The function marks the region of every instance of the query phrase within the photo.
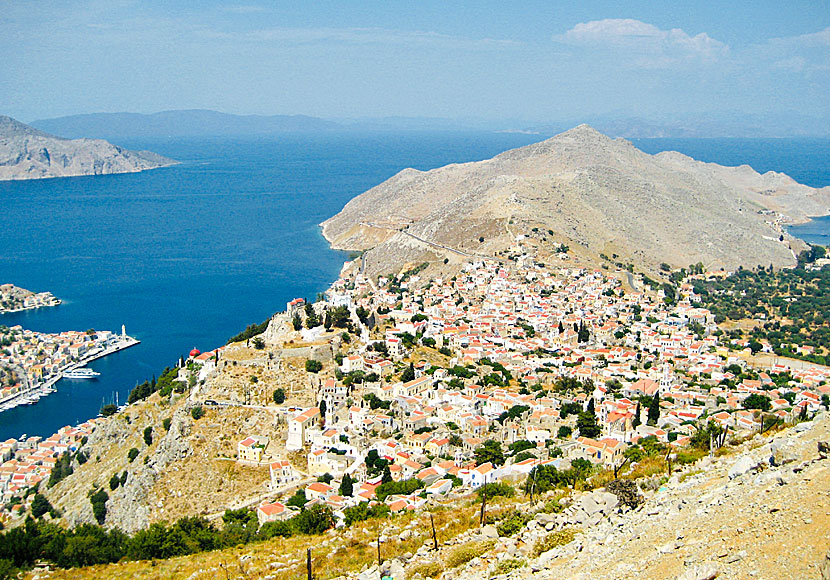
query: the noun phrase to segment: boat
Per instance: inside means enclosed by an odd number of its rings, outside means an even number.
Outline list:
[[[63,378],[70,379],[91,379],[101,375],[100,373],[88,368],[78,368],[76,369],[70,370],[63,373]]]

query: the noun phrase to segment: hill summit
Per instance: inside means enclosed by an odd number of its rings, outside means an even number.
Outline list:
[[[804,244],[785,233],[783,224],[800,222],[830,212],[830,188],[814,189],[800,184],[783,174],[769,172],[761,175],[748,166],[730,167],[700,162],[674,151],[649,156],[624,139],[611,139],[587,125],[581,125],[544,141],[508,151],[484,161],[450,165],[425,172],[407,169],[350,201],[337,215],[323,222],[323,234],[336,249],[369,250],[365,258],[367,269],[382,274],[407,261],[430,261],[450,253],[472,256],[500,256],[516,243],[516,237],[532,229],[548,232],[550,238],[594,257],[616,255],[649,268],[664,263],[679,267],[700,262],[709,270],[759,264],[792,265]]]
[[[175,161],[148,151],[135,152],[122,148],[100,139],[65,139],[48,134],[6,116],[0,116],[0,180],[16,180],[134,172],[175,164]]]

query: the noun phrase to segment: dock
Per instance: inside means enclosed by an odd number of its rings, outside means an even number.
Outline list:
[[[51,376],[45,381],[0,400],[0,413],[18,406],[36,403],[40,398],[56,391],[54,385],[63,378],[65,372],[84,366],[92,361],[139,344],[139,340],[122,333],[101,346],[93,348],[76,361],[60,369],[55,375]]]

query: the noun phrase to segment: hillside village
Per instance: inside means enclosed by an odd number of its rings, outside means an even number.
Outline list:
[[[315,505],[328,506],[341,526],[357,506],[385,504],[391,512],[416,511],[431,502],[452,500],[492,483],[534,481],[542,473],[586,478],[591,472],[627,473],[657,448],[667,461],[692,461],[725,442],[810,417],[828,404],[828,368],[782,360],[768,368],[753,368],[753,351],[745,341],[727,341],[694,292],[694,273],[672,290],[639,277],[635,289],[625,289],[619,279],[603,271],[571,265],[566,258],[550,268],[528,253],[514,263],[473,261],[451,278],[421,279],[419,267],[373,280],[348,267],[317,304],[295,299],[258,335],[203,354],[194,349],[189,359],[163,375],[170,383],[156,394],[150,389],[122,413],[151,401],[156,414],[175,400],[194,417],[177,412],[150,468],[157,487],[145,498],[150,521],[166,518],[168,513],[197,515],[248,506],[255,509],[260,523],[286,520]],[[3,496],[10,524],[27,512],[34,490],[66,451],[79,474],[95,469],[88,457],[102,451],[95,424],[110,428],[117,417],[97,419],[45,439],[9,440],[3,445]],[[206,456],[237,463],[242,476],[234,497],[199,489],[210,477],[186,474]],[[192,443],[182,462],[156,459],[169,438],[190,432]],[[46,494],[65,509],[74,510],[60,483]],[[106,523],[125,526],[115,494]],[[143,467],[121,455],[124,472],[144,469],[154,450],[148,445]],[[71,521],[85,521],[93,512],[76,508]],[[181,485],[191,485],[191,494],[182,495]],[[197,421],[204,413],[214,424]]]

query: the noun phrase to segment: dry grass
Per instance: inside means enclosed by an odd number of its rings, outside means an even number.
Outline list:
[[[506,574],[514,570],[519,569],[527,565],[526,560],[522,559],[506,559],[500,561],[497,565],[495,569],[495,574],[500,575]]]
[[[450,552],[446,559],[446,564],[448,568],[455,568],[463,565],[491,550],[495,545],[495,540],[484,540],[472,542],[462,545]]]
[[[436,578],[444,571],[443,565],[439,562],[432,561],[430,562],[425,562],[414,567],[411,571],[413,576],[416,574],[420,574],[423,578]]]
[[[566,545],[573,541],[576,534],[576,530],[572,528],[565,528],[560,530],[552,532],[541,538],[536,542],[533,549],[533,553],[535,557],[554,548]]]
[[[363,567],[377,562],[377,535],[385,535],[392,539],[380,545],[382,559],[388,559],[407,552],[413,553],[425,542],[431,541],[425,531],[430,530],[429,513],[412,514],[408,513],[389,519],[369,520],[346,530],[328,532],[321,536],[300,536],[289,538],[275,538],[269,541],[160,561],[138,561],[102,566],[55,571],[50,578],[65,580],[90,580],[104,578],[131,578],[145,580],[173,580],[180,579],[203,580],[226,577],[226,569],[230,578],[260,579],[267,576],[274,580],[294,580],[305,577],[306,548],[312,547],[312,558],[315,577],[322,580],[360,571]],[[461,507],[439,507],[432,509],[440,545],[479,524],[477,507],[465,502]],[[400,541],[400,532],[409,525],[423,535]],[[481,554],[493,547],[491,543],[477,543]]]

